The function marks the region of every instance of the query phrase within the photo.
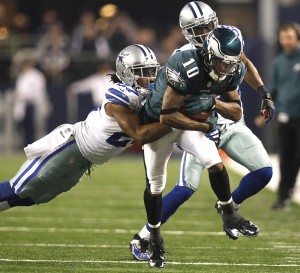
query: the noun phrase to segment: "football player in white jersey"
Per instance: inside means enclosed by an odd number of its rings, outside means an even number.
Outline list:
[[[239,185],[232,193],[235,209],[245,200],[258,192],[265,187],[272,177],[272,168],[270,160],[266,151],[261,142],[246,125],[243,118],[236,122],[224,118],[218,114],[217,126],[220,134],[219,146],[234,160],[247,168],[250,172],[242,178]],[[180,13],[179,21],[183,34],[189,43],[174,51],[174,53],[186,50],[198,48],[203,48],[203,42],[208,33],[218,27],[218,20],[214,11],[206,4],[200,1],[194,1],[185,5]],[[204,165],[198,158],[184,151],[181,163],[180,173],[177,184],[170,192],[163,197],[163,206],[161,224],[165,223],[176,211],[181,205],[189,199],[199,186]],[[249,59],[242,52],[242,60],[248,69],[245,78],[246,82],[262,96],[261,114],[263,115],[267,124],[273,118],[275,109],[272,99],[265,87],[255,67]],[[135,234],[130,244],[130,249],[134,259],[141,260],[149,260],[149,254],[147,251],[148,241],[150,236],[148,223],[146,224],[138,234]],[[224,226],[224,230],[229,237],[233,239],[239,239],[239,232],[235,229]],[[244,42],[240,30],[232,26],[221,25],[221,27],[230,29],[235,32],[244,45]],[[252,222],[253,228],[253,236],[258,235],[259,229]],[[216,207],[219,213],[222,213],[220,206],[216,202]]]
[[[114,84],[107,91],[102,105],[91,111],[86,120],[73,124],[65,124],[55,128],[52,132],[24,149],[28,159],[21,167],[16,175],[9,180],[0,183],[0,211],[17,206],[27,206],[48,202],[63,192],[67,191],[77,184],[85,173],[90,174],[92,164],[102,164],[121,153],[136,141],[142,144],[153,141],[172,131],[169,127],[161,124],[159,122],[146,125],[141,125],[139,113],[149,92],[148,86],[154,81],[160,66],[152,50],[146,46],[135,44],[127,47],[121,51],[116,60],[116,74],[111,75]]]

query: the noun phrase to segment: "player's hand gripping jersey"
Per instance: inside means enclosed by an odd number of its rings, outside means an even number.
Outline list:
[[[75,139],[82,154],[91,162],[97,164],[102,164],[111,158],[121,153],[133,144],[134,140],[123,132],[114,118],[107,115],[105,111],[105,104],[109,103],[109,102],[123,106],[137,113],[139,113],[145,101],[146,96],[149,95],[147,91],[140,93],[128,86],[122,83],[115,84],[105,93],[105,97],[101,107],[99,107],[90,113],[85,121],[79,122],[74,125],[75,129]]]
[[[219,95],[227,91],[232,91],[237,89],[237,87],[242,81],[246,71],[245,65],[241,62],[239,64],[237,73],[233,76],[228,76],[224,81],[220,82],[213,81],[204,68],[203,57],[200,52],[200,49],[193,49],[179,52],[171,56],[165,66],[160,70],[155,83],[155,86],[146,101],[145,108],[146,111],[149,116],[157,120],[159,119],[162,103],[162,99],[167,88],[169,86],[179,93],[185,96],[189,95],[200,96],[205,94],[215,96]]]

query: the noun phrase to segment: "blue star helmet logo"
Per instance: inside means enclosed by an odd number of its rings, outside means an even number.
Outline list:
[[[121,52],[118,57],[118,62],[124,64],[124,58],[130,54],[125,54],[122,52]]]

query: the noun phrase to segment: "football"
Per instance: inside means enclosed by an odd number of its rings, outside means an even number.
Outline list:
[[[206,112],[200,112],[193,114],[188,113],[184,108],[185,107],[181,107],[179,110],[180,114],[181,113],[187,117],[191,119],[196,121],[201,122],[207,121],[207,120],[211,114],[211,112],[207,111],[208,112],[204,111]]]

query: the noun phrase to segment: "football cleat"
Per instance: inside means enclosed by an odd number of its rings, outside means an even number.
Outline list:
[[[131,241],[130,240],[129,246],[133,259],[141,261],[147,261],[150,259],[150,255],[148,249],[149,244],[149,240],[147,239],[143,239],[137,234],[136,233]]]
[[[149,263],[150,267],[155,268],[163,268],[165,267],[165,263],[164,252],[165,254],[164,247],[164,243],[163,238],[161,238],[157,240],[149,240],[149,246],[150,258]]]
[[[258,236],[259,232],[260,232],[259,228],[255,224],[250,221],[246,220],[242,217],[235,211],[235,213],[233,214],[228,215],[223,213],[221,205],[217,202],[216,201],[215,207],[217,211],[221,216],[224,224],[223,228],[227,236],[232,239],[235,240],[239,238],[240,233],[249,238]]]

